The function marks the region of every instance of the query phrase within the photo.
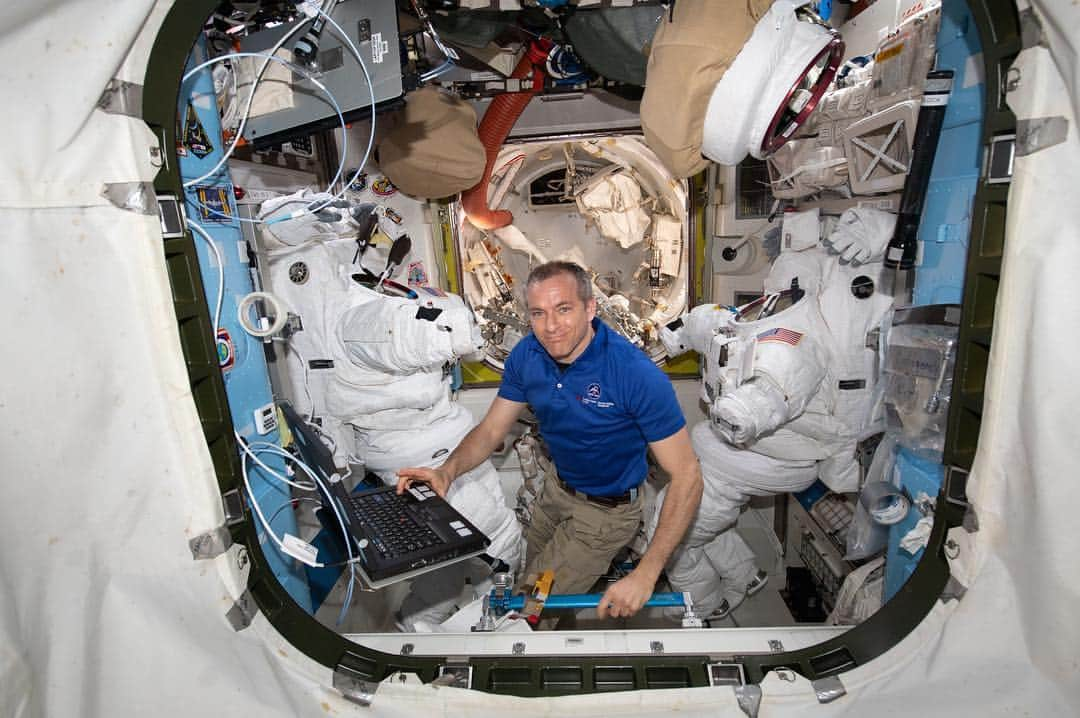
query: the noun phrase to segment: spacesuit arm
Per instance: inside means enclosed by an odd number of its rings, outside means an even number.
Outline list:
[[[598,605],[598,616],[632,616],[641,608],[652,594],[657,578],[683,537],[700,504],[703,488],[703,482],[698,461],[692,447],[688,431],[685,426],[674,434],[662,440],[650,443],[650,448],[659,465],[670,475],[671,479],[655,532],[646,552],[634,571],[608,588]]]
[[[827,374],[825,348],[816,337],[781,329],[794,338],[794,343],[774,340],[762,341],[760,336],[753,349],[754,355],[753,372],[749,379],[717,398],[710,408],[710,417],[714,431],[735,446],[747,446],[763,435],[770,433],[801,415],[813,397],[821,390]],[[762,334],[771,337],[776,329]]]
[[[415,482],[429,483],[439,496],[445,497],[451,483],[459,476],[471,470],[487,459],[506,437],[525,405],[497,396],[482,421],[469,432],[441,466],[433,469],[420,467],[401,468],[398,472],[397,493],[401,493]]]
[[[437,369],[447,362],[474,355],[483,348],[483,339],[471,312],[457,295],[448,294],[440,297],[428,296],[414,300],[378,295],[372,300],[351,308],[343,313],[339,322],[338,333],[343,346],[354,363],[367,368],[391,374],[408,374],[418,371]]]
[[[767,377],[756,375],[733,391],[718,398],[709,412],[715,431],[732,445],[743,447],[752,443],[758,436],[772,432],[783,424],[794,418],[782,389]]]
[[[731,310],[718,304],[706,304],[698,306],[660,329],[660,339],[669,355],[675,357],[691,350],[704,354],[716,331],[729,323],[734,315]]]

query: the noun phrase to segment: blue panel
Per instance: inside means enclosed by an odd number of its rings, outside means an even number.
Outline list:
[[[900,540],[915,526],[923,514],[913,505],[905,518],[897,524],[890,526],[886,555],[885,576],[885,601],[890,600],[912,574],[923,553],[922,548],[913,555],[901,549],[899,545]],[[901,476],[900,484],[913,501],[921,491],[934,499],[938,494],[942,484],[944,472],[940,463],[919,456],[909,449],[898,447],[896,459],[896,470]]]
[[[817,480],[806,489],[800,492],[791,495],[809,512],[815,503],[829,492],[828,488],[821,480]]]
[[[222,267],[201,235],[193,231],[207,301],[212,316],[217,302],[219,275],[224,274],[224,288],[218,337],[218,350],[230,410],[236,430],[248,440],[281,444],[277,428],[261,435],[256,432],[255,411],[273,402],[262,341],[244,332],[237,319],[237,306],[242,298],[253,291],[253,281],[236,209],[232,183],[226,166],[214,176],[185,191],[187,216],[211,236],[222,258]],[[180,173],[185,181],[196,178],[214,167],[223,154],[224,146],[210,69],[206,67],[181,86],[178,114],[180,122]],[[265,479],[262,470],[256,467],[249,472],[256,500],[278,536],[298,533],[288,485]],[[296,602],[307,611],[311,611],[311,601],[305,575],[300,564],[280,551],[272,539],[265,535],[260,526],[260,544],[275,576]],[[189,70],[204,61],[206,54],[204,42],[200,39],[189,59]],[[264,452],[259,459],[280,473],[284,473],[284,462],[280,457]]]
[[[938,58],[937,69],[954,69],[954,82],[932,171],[919,232],[923,257],[915,273],[914,305],[961,303],[973,201],[981,168],[981,126],[985,97],[985,81],[982,75],[981,46],[973,19],[964,0],[944,0],[937,42]],[[885,599],[891,598],[909,578],[922,554],[921,550],[913,556],[899,549],[899,540],[915,526],[921,515],[914,507],[902,522],[891,527],[886,554]],[[940,489],[943,473],[940,463],[919,457],[907,449],[899,448],[896,467],[902,485],[913,499],[920,491],[936,498]]]
[[[932,171],[919,232],[923,259],[915,272],[914,305],[961,303],[968,240],[971,224],[971,209],[980,172],[981,154],[981,125],[985,95],[985,81],[982,76],[981,47],[976,28],[965,0],[943,0],[942,17],[937,40],[938,68],[955,70],[954,82]]]

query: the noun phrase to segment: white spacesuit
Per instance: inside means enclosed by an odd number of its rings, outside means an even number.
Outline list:
[[[866,334],[878,325],[892,303],[891,293],[881,289],[883,252],[892,232],[895,216],[877,210],[858,208],[845,211],[824,243],[820,239],[818,211],[790,214],[784,219],[782,249],[765,283],[765,298],[735,310],[714,305],[701,305],[660,333],[672,356],[693,349],[703,356],[702,399],[708,407],[709,420],[692,428],[692,441],[702,467],[705,488],[697,516],[666,569],[674,590],[689,591],[702,614],[722,617],[764,584],[765,575],[757,570],[753,553],[732,527],[750,497],[804,490],[819,477],[833,491],[856,491],[860,475],[854,448],[871,426],[871,397],[876,366],[874,350],[866,347]],[[664,498],[663,491],[646,530],[651,538]],[[791,305],[772,314],[769,309],[789,301]]]
[[[309,398],[310,406],[300,406],[301,410],[321,417],[325,432],[336,438],[335,456],[340,464],[360,462],[388,483],[396,483],[396,470],[408,466],[439,466],[473,426],[472,415],[451,399],[449,367],[455,360],[475,354],[484,344],[473,316],[458,296],[420,286],[416,298],[387,296],[360,285],[352,277],[359,268],[352,262],[357,246],[353,239],[328,239],[324,237],[272,250],[269,263],[271,282],[285,309],[299,317],[303,328],[290,334],[287,345],[292,355],[292,396]],[[487,556],[516,570],[520,557],[520,530],[513,512],[506,506],[495,469],[486,461],[453,483],[446,499],[491,540]],[[458,564],[426,574],[414,583],[398,614],[404,627],[412,629],[418,621],[437,624],[453,612],[467,572],[483,574],[490,566],[471,567]]]

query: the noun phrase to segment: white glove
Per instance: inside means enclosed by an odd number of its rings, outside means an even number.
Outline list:
[[[669,355],[674,357],[691,350],[701,353],[706,352],[717,330],[729,324],[735,315],[730,309],[718,304],[701,304],[687,313],[659,329],[659,337]]]
[[[666,351],[670,357],[676,357],[690,350],[691,349],[686,336],[687,328],[684,320],[687,315],[684,315],[678,319],[660,327],[659,332],[659,338]],[[674,325],[674,329],[670,328]]]
[[[840,255],[841,260],[856,265],[879,261],[883,256],[895,228],[896,216],[891,213],[867,207],[854,207],[844,211],[837,222],[835,228],[825,241],[833,251]]]

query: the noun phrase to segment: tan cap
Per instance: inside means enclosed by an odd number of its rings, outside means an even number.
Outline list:
[[[640,106],[641,124],[647,143],[669,170],[678,178],[686,178],[704,169],[709,162],[701,154],[704,121],[709,100],[715,86],[750,36],[756,21],[769,6],[764,0],[680,0],[674,7],[673,18],[664,13],[654,38],[648,61],[645,91]]]
[[[476,115],[471,106],[462,100],[429,86],[408,94],[398,125],[388,132],[379,145],[379,167],[400,191],[416,198],[443,198],[475,186],[482,178],[486,162],[486,151],[477,134]]]

